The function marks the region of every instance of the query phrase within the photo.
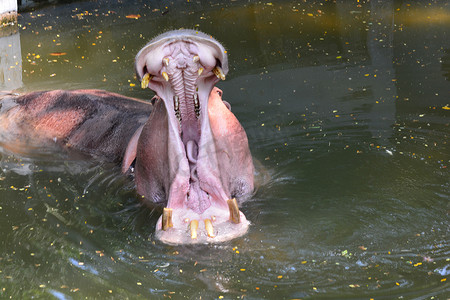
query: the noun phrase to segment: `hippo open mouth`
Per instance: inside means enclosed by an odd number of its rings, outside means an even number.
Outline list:
[[[148,87],[157,93],[152,112],[146,124],[135,134],[136,146],[136,183],[138,192],[148,201],[165,204],[164,213],[157,222],[156,235],[163,242],[172,244],[204,242],[221,242],[243,235],[247,231],[249,223],[243,213],[239,211],[236,200],[251,194],[253,190],[253,165],[246,134],[236,117],[231,113],[229,104],[221,100],[222,92],[213,86],[220,80],[224,80],[228,70],[227,53],[223,46],[209,35],[193,30],[177,30],[165,33],[155,38],[137,54],[135,67],[143,88]]]

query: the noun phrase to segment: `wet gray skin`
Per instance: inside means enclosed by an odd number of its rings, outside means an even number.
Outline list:
[[[148,122],[134,135],[128,147],[123,166],[123,171],[127,169],[129,163],[136,157],[135,169],[137,190],[149,202],[164,203],[168,209],[156,224],[156,235],[161,241],[172,244],[189,243],[221,242],[243,235],[247,231],[249,223],[241,212],[229,208],[227,200],[234,198],[242,199],[253,192],[253,165],[246,134],[244,130],[227,105],[221,98],[223,92],[213,86],[221,79],[224,80],[228,71],[227,54],[222,45],[210,36],[200,32],[191,30],[178,30],[165,33],[155,38],[136,55],[136,71],[143,88],[149,87],[158,95]],[[234,220],[230,220],[230,214],[236,215]],[[171,213],[171,220],[167,219]]]

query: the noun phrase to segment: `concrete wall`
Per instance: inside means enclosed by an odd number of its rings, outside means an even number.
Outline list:
[[[7,12],[13,11],[17,11],[17,0],[1,0],[0,3],[0,14]]]
[[[21,53],[20,36],[17,27],[17,0],[0,0],[0,90],[13,90],[22,86],[22,64]]]
[[[22,65],[21,48],[19,32],[10,36],[0,37],[0,90],[8,90],[8,91],[16,89],[22,87]]]
[[[0,0],[0,27],[4,27],[6,25],[12,24],[16,24],[17,22],[17,0]]]

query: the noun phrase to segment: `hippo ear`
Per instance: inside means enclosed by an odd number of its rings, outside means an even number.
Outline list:
[[[231,111],[231,107],[230,103],[224,100],[223,101],[224,105],[228,108],[229,111]]]
[[[131,138],[127,146],[124,156],[122,164],[122,173],[125,174],[129,169],[134,160],[135,160],[136,156],[138,141],[142,131],[144,125],[141,125],[135,132]]]

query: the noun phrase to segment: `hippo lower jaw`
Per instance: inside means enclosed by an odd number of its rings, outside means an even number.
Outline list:
[[[161,241],[168,244],[216,243],[223,242],[236,238],[246,233],[250,224],[243,213],[239,211],[237,206],[231,205],[230,209],[225,210],[221,207],[217,206],[214,203],[200,215],[188,209],[179,208],[175,209],[171,208],[164,208],[163,214],[159,219],[156,226],[156,237]],[[234,198],[229,200],[229,202],[236,202]],[[239,216],[234,218],[230,216]]]
[[[156,237],[168,244],[222,242],[245,234],[249,224],[242,212],[240,212],[235,201],[230,205],[226,202],[236,196],[249,195],[253,190],[253,166],[245,132],[237,120],[221,99],[222,92],[214,86],[220,79],[224,80],[228,69],[226,52],[222,45],[204,33],[187,30],[168,32],[156,38],[140,51],[136,57],[136,69],[143,88],[148,87],[155,91],[159,98],[155,104],[155,108],[139,139],[136,157],[136,180],[138,192],[144,195],[147,200],[159,199],[159,202],[167,201],[167,208],[156,224]],[[157,145],[162,141],[153,138],[155,134],[145,133],[156,128],[167,134],[166,145]],[[166,157],[168,162],[155,163],[154,159],[163,161]]]

